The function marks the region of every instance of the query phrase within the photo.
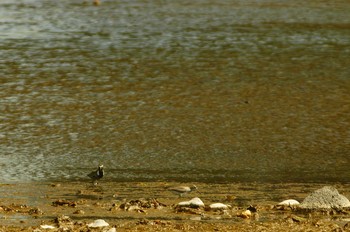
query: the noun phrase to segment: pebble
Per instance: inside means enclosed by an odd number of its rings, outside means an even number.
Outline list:
[[[57,228],[51,225],[41,225],[40,227],[43,229],[54,229]]]
[[[227,209],[231,206],[221,203],[214,203],[208,206],[212,209]]]
[[[246,210],[237,215],[238,216],[242,218],[249,218],[253,215],[252,214],[250,210]]]
[[[189,201],[185,201],[178,203],[178,206],[184,206],[195,208],[204,207],[204,203],[203,202],[200,198],[196,197],[197,198],[194,198]]]
[[[96,220],[92,223],[88,224],[88,227],[96,228],[99,227],[105,227],[110,225],[105,221],[102,219],[98,219]]]
[[[292,199],[287,199],[289,200],[285,200],[277,204],[279,205],[290,206],[297,205],[301,204],[296,200]]]

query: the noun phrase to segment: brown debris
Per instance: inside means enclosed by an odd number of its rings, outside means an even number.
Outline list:
[[[300,223],[303,222],[304,222],[308,219],[295,215],[289,215],[287,218],[287,220],[294,222]]]
[[[119,208],[124,210],[127,211],[134,211],[145,212],[145,209],[149,209],[152,208],[157,209],[161,209],[162,207],[166,207],[166,205],[160,202],[156,199],[154,198],[150,198],[152,199],[144,199],[132,200],[128,202],[126,202],[120,205]]]
[[[73,201],[64,200],[58,199],[60,200],[57,200],[53,202],[52,201],[52,205],[57,207],[58,206],[64,206],[75,207],[77,206],[77,202]]]
[[[175,208],[175,212],[178,213],[186,213],[191,214],[200,215],[204,212],[201,209],[197,208],[197,209],[189,207],[179,206],[181,207],[177,206]]]
[[[82,210],[77,210],[72,213],[74,214],[81,214],[82,215],[86,213]]]
[[[39,215],[43,214],[42,210],[36,207],[32,208],[27,206],[28,205],[18,204],[10,204],[9,206],[5,206],[5,205],[0,206],[0,211],[8,213],[23,213],[33,215]]]
[[[28,213],[31,215],[40,215],[44,214],[41,209],[37,208],[31,208]]]

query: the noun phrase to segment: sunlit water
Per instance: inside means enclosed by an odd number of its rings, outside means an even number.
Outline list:
[[[203,0],[187,1],[157,0],[153,1],[135,0],[102,1],[100,7],[92,6],[91,1],[69,0],[0,0],[0,182],[24,181],[71,180],[82,179],[101,162],[106,168],[106,179],[111,181],[152,180],[205,181],[288,181],[310,182],[335,181],[348,182],[350,178],[350,3],[346,1],[267,1]]]

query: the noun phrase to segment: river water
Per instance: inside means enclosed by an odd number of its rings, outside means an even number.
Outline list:
[[[57,181],[81,180],[101,162],[106,168],[106,181],[161,180],[215,182],[246,181],[269,182],[350,182],[350,1],[332,1],[222,0],[218,1],[204,0],[102,0],[101,6],[92,6],[92,1],[74,0],[0,0],[0,182]]]

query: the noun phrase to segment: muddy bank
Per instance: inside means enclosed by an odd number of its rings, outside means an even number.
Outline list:
[[[174,231],[178,230],[189,231],[239,230],[244,231],[252,230],[256,231],[268,229],[270,231],[291,230],[302,231],[307,229],[312,231],[340,229],[349,229],[350,213],[349,209],[339,210],[307,211],[292,207],[275,207],[279,202],[288,199],[302,200],[313,191],[327,184],[278,184],[244,183],[220,184],[186,183],[187,185],[196,184],[198,191],[191,192],[181,197],[167,190],[171,186],[175,186],[182,183],[150,182],[126,182],[122,183],[102,182],[95,186],[88,182],[66,182],[64,183],[5,184],[1,185],[0,216],[0,224],[5,231],[34,231],[47,231],[40,225],[50,225],[57,228],[51,231],[57,231],[59,227],[68,226],[71,231],[103,231],[107,228],[89,228],[87,225],[97,219],[104,219],[109,225],[108,229],[115,228],[119,231]],[[181,208],[175,207],[179,202],[189,200],[198,196],[206,206],[202,208]],[[343,195],[350,197],[350,184],[333,184]],[[207,208],[210,204],[219,202],[229,206],[226,210],[214,210]],[[252,212],[250,216],[242,214],[248,209]]]

